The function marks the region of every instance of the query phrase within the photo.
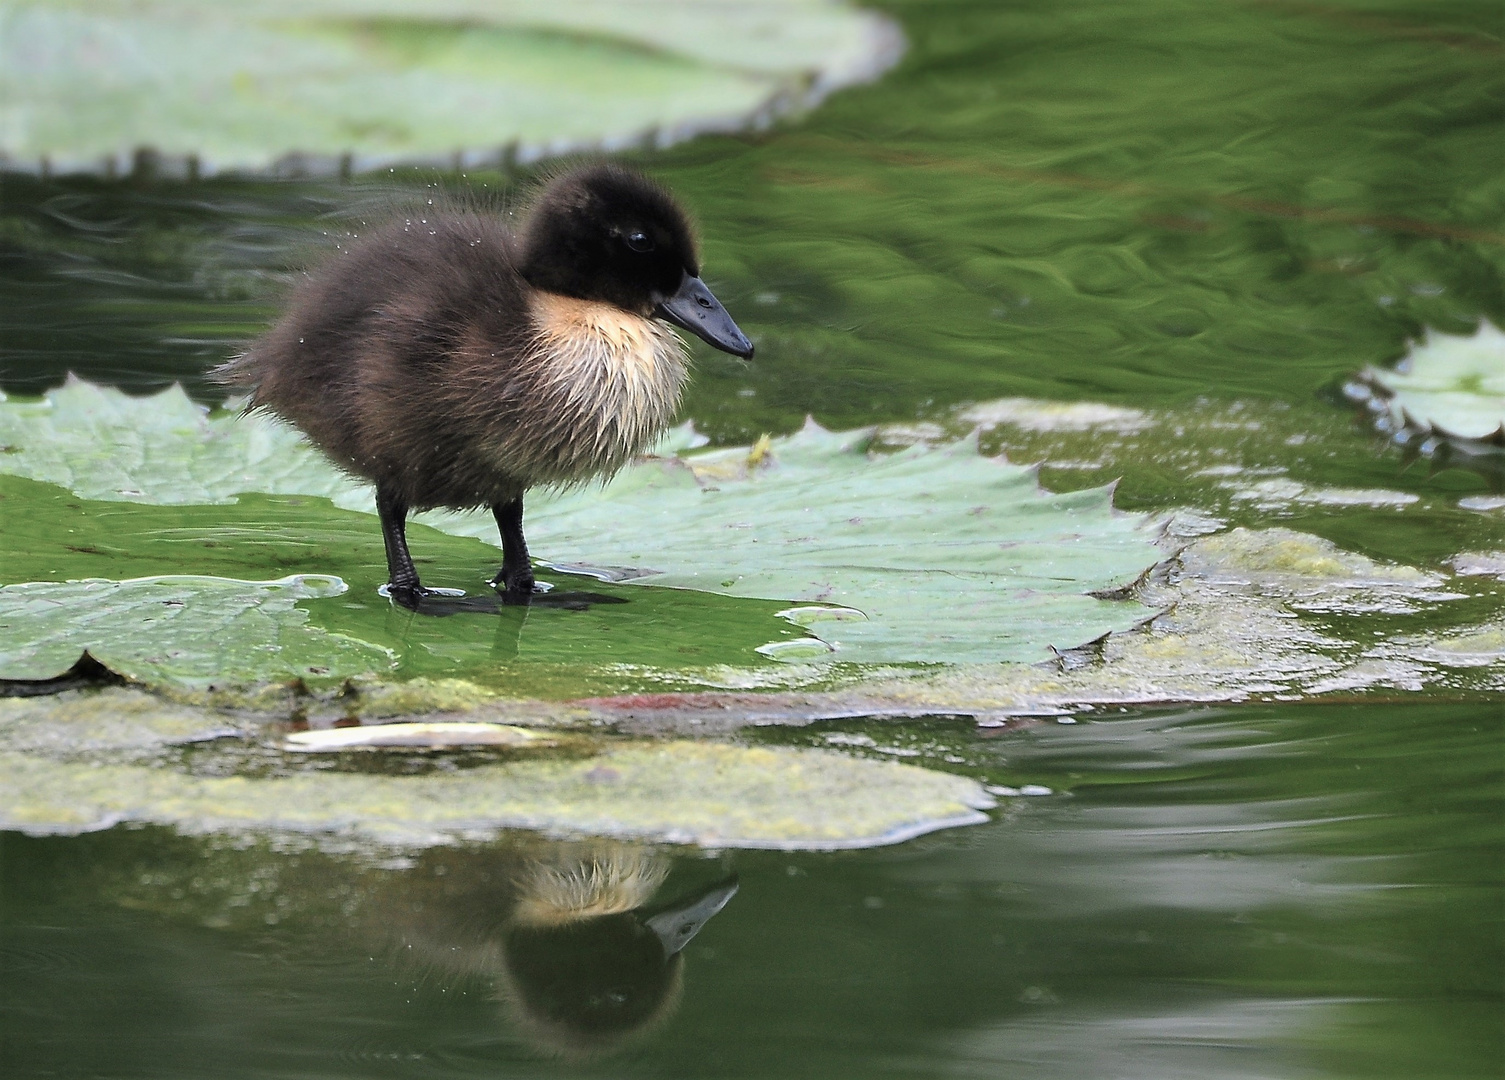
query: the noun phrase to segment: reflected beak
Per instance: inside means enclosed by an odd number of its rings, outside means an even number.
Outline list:
[[[686,273],[677,292],[671,297],[659,303],[654,312],[655,316],[691,332],[722,351],[747,359],[753,356],[754,348],[751,342],[735,323],[725,309],[701,280]]]
[[[738,882],[735,877],[708,888],[667,910],[644,920],[644,924],[655,932],[661,941],[666,958],[680,952],[714,915],[718,913],[738,891]]]

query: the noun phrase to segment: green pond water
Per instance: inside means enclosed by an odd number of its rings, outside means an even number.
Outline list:
[[[1194,548],[1187,580],[1254,574],[1257,608],[1189,587],[1140,599],[1191,630],[1135,646],[1136,607],[1093,606],[1073,644],[1112,628],[1109,662],[1154,675],[1170,649],[1213,642],[1177,685],[1184,701],[1202,684],[1243,703],[1149,708],[1119,674],[1046,690],[1041,667],[1020,666],[1034,703],[1069,701],[1073,715],[1001,722],[1001,677],[964,674],[909,699],[890,668],[800,668],[755,651],[804,634],[764,592],[690,592],[548,574],[574,602],[419,623],[373,595],[383,571],[375,521],[330,488],[265,485],[230,498],[79,494],[74,484],[0,467],[0,585],[196,573],[255,587],[294,574],[340,574],[350,592],[289,601],[278,632],[340,643],[319,674],[259,702],[280,721],[332,723],[345,674],[383,663],[393,679],[465,677],[469,688],[553,702],[658,689],[780,690],[764,711],[717,727],[744,748],[778,747],[907,764],[984,783],[997,801],[983,822],[865,851],[779,852],[549,840],[522,831],[395,847],[265,829],[167,828],[195,815],[112,803],[129,824],[78,835],[0,833],[0,1071],[6,1076],[431,1076],[1494,1077],[1505,1058],[1505,893],[1501,893],[1505,535],[1499,455],[1449,469],[1410,460],[1343,403],[1345,379],[1399,361],[1425,331],[1460,336],[1505,323],[1505,25],[1495,3],[886,3],[910,49],[887,77],[756,135],[706,137],[636,160],[684,196],[702,225],[706,278],[759,347],[751,365],[700,348],[683,415],[717,447],[791,435],[810,417],[836,431],[876,424],[875,449],[948,441],[982,423],[981,450],[1030,464],[1050,493],[1116,485],[1113,506],[1200,532],[1280,528],[1314,538],[1232,564]],[[349,180],[3,178],[0,186],[0,386],[16,409],[76,376],[143,396],[177,382],[205,406],[223,402],[202,373],[268,324],[299,265],[392,209],[469,191],[503,204],[522,176],[395,173]],[[128,760],[178,777],[256,777],[296,768],[244,745],[245,714],[206,713],[217,740]],[[412,535],[432,583],[469,587],[498,553],[443,523]],[[444,754],[337,760],[332,771],[464,775],[489,761]],[[1219,630],[1251,612],[1279,629],[1247,647],[1258,671],[1233,680]],[[200,708],[210,675],[168,686],[173,709]],[[1316,655],[1349,665],[1300,680],[1280,669]],[[597,903],[588,920],[558,917],[570,886]],[[82,773],[124,757],[48,749]],[[673,961],[659,939],[681,923],[699,930]],[[1359,558],[1352,588],[1322,592]],[[1275,638],[1330,643],[1282,653]],[[701,723],[690,703],[673,730]]]
[[[556,968],[530,974],[507,930],[517,899],[507,882],[530,859],[567,865],[579,852],[520,840],[390,862],[122,829],[71,839],[7,836],[3,842],[5,1063],[7,1076],[525,1076],[1304,1077],[1484,1077],[1498,1075],[1500,1059],[1499,720],[1497,707],[1407,704],[1325,707],[1264,706],[1108,717],[979,737],[970,724],[826,724],[800,732],[806,743],[864,740],[1042,794],[1007,798],[994,823],[857,854],[659,852],[665,903],[738,875],[740,889],[683,951],[678,990],[659,985],[657,959],[635,967],[601,948],[593,984],[561,934]],[[558,1015],[589,1029],[589,997],[620,993],[643,1020],[591,1045],[605,1058],[554,1057],[574,1029],[540,1022],[552,989]]]

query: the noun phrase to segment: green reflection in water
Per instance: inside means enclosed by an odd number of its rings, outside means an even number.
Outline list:
[[[1120,715],[985,734],[963,724],[842,722],[769,737],[917,761],[1043,795],[1011,797],[993,824],[865,853],[704,855],[552,845],[528,837],[383,861],[122,829],[65,840],[4,837],[0,934],[8,1075],[65,1071],[160,1076],[375,1073],[379,1075],[902,1076],[1492,1076],[1505,1044],[1502,1015],[1500,716],[1492,704],[1271,708]],[[742,888],[684,950],[681,994],[606,1058],[560,1060],[519,1001],[507,935],[523,920],[538,927],[564,903],[539,875],[580,864],[582,850],[615,866],[592,914],[672,906],[737,873]],[[559,965],[609,973],[623,955],[600,922],[599,945],[560,939]],[[594,967],[579,948],[606,950]]]
[[[1463,333],[1482,315],[1503,320],[1505,170],[1496,110],[1502,80],[1497,16],[1488,5],[1404,6],[1379,14],[1350,4],[1217,6],[1162,0],[1154,5],[891,3],[913,45],[901,68],[875,86],[842,93],[802,124],[765,137],[704,139],[652,158],[652,168],[687,196],[704,223],[707,271],[761,344],[754,366],[706,355],[689,409],[727,439],[794,427],[808,410],[836,428],[965,399],[1017,394],[1048,397],[1187,398],[1205,390],[1303,398],[1336,375],[1395,356],[1423,325]],[[8,181],[5,237],[18,256],[7,385],[32,387],[83,361],[92,375],[189,376],[265,320],[289,251],[357,223],[392,197],[383,179],[344,189],[333,183],[214,182],[192,188]],[[499,175],[445,180],[497,191]]]

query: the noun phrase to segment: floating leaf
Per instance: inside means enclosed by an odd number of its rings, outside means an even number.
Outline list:
[[[295,606],[298,601],[340,595],[347,588],[339,578],[304,575],[259,582],[186,575],[111,581],[32,582],[0,586],[0,676],[11,679],[45,679],[71,668],[84,648],[109,669],[139,681],[195,684],[260,682],[273,677],[298,677],[317,667],[324,676],[341,677],[392,667],[393,654],[373,645],[326,632],[308,624],[308,612]]]
[[[504,828],[637,838],[720,847],[841,848],[896,842],[935,829],[979,822],[993,802],[976,780],[894,763],[855,759],[832,751],[745,747],[684,741],[614,743],[587,759],[536,758],[402,776],[298,767],[299,754],[279,776],[228,775],[130,763],[97,753],[83,758],[63,740],[39,743],[34,733],[49,729],[87,735],[91,725],[67,720],[72,709],[94,718],[116,706],[116,728],[139,726],[140,735],[113,729],[108,742],[127,760],[143,746],[189,742],[203,731],[173,711],[161,724],[153,720],[151,699],[132,691],[107,691],[100,695],[68,695],[61,699],[0,701],[0,830],[75,833],[126,821],[166,824],[187,832],[299,833],[416,847],[488,836]]]
[[[1368,367],[1355,383],[1346,388],[1350,396],[1366,402],[1387,421],[1389,430],[1433,433],[1480,441],[1499,434],[1505,439],[1505,332],[1484,321],[1475,334],[1467,337],[1429,331],[1422,343],[1415,346],[1393,371]]]
[[[757,647],[804,632],[775,616],[781,604],[730,599],[681,590],[625,588],[547,573],[557,588],[530,608],[504,607],[486,584],[500,557],[495,547],[412,524],[409,534],[430,583],[467,588],[474,594],[451,604],[452,617],[416,616],[377,595],[387,571],[376,519],[306,496],[243,495],[231,505],[164,505],[80,499],[53,485],[0,474],[0,573],[18,582],[0,591],[0,640],[0,679],[34,679],[58,676],[85,650],[138,681],[202,690],[297,679],[316,691],[358,676],[419,681],[434,692],[384,691],[385,709],[442,708],[454,696],[439,685],[463,676],[469,684],[460,699],[526,695],[565,696],[625,690],[642,684],[636,670],[765,663]],[[296,596],[257,584],[292,577],[325,581],[330,566],[338,566],[348,587],[304,589]],[[172,596],[149,584],[167,566],[180,572]],[[47,605],[40,619],[29,614],[36,602]]]
[[[980,662],[1048,659],[1050,647],[1067,648],[1132,625],[1149,613],[1141,605],[1086,595],[1132,581],[1161,556],[1143,519],[1114,512],[1108,487],[1057,495],[1040,490],[1033,470],[980,456],[974,440],[883,455],[869,455],[870,430],[833,434],[811,424],[792,437],[770,440],[756,448],[681,455],[632,465],[606,487],[531,496],[528,531],[535,553],[567,571],[596,566],[601,577],[693,589],[726,597],[785,601],[784,616],[829,644],[785,644],[773,633],[753,645],[781,641],[773,654],[829,655],[854,662]],[[258,417],[206,416],[174,390],[138,400],[76,381],[39,402],[0,406],[0,437],[18,450],[0,457],[0,470],[74,486],[81,495],[142,502],[227,500],[266,473],[268,489],[331,496],[341,505],[369,507],[368,490],[349,483],[279,425]],[[496,541],[489,515],[440,514],[421,519],[452,533]],[[332,553],[321,569],[356,580]],[[282,543],[297,543],[295,528],[274,531]],[[325,628],[359,636],[358,629],[324,622]]]
[[[524,157],[572,146],[672,139],[697,129],[739,127],[758,112],[816,97],[833,87],[872,76],[897,56],[898,34],[885,19],[841,5],[807,0],[745,0],[737,4],[655,0],[626,6],[598,0],[480,0],[348,2],[341,0],[257,0],[231,5],[165,0],[12,5],[0,41],[0,89],[11,120],[0,131],[0,151],[27,165],[96,169],[145,146],[178,161],[192,155],[204,169],[264,169],[291,152],[303,154],[302,168],[330,168],[347,152],[359,169],[397,161],[498,161],[503,145],[521,143]]]

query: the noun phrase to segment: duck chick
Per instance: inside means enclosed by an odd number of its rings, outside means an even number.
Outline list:
[[[611,164],[592,164],[559,175],[540,191],[515,232],[497,217],[470,210],[444,210],[393,222],[343,250],[299,285],[280,320],[244,353],[214,371],[219,382],[251,392],[249,408],[268,411],[299,427],[340,469],[375,484],[393,599],[415,610],[424,594],[404,536],[410,510],[492,508],[499,529],[504,560],[493,582],[508,600],[526,600],[535,587],[522,526],[524,492],[537,485],[567,485],[612,475],[659,437],[677,410],[689,363],[682,341],[666,323],[688,330],[722,351],[750,359],[754,347],[702,281],[695,241],[685,214],[665,190],[636,172]]]

